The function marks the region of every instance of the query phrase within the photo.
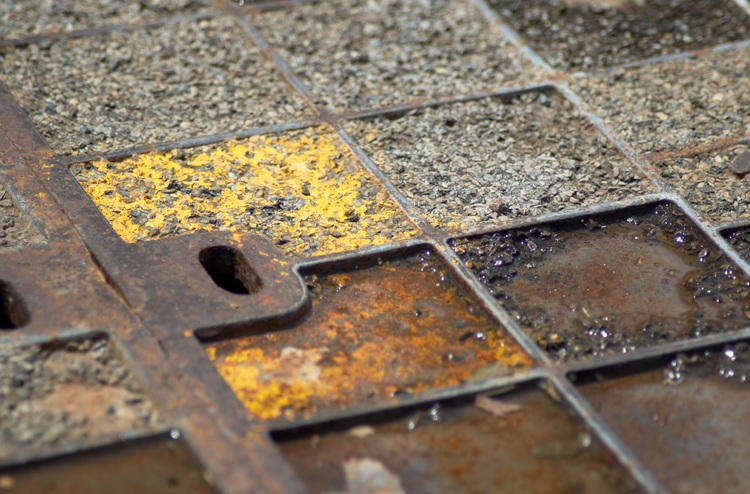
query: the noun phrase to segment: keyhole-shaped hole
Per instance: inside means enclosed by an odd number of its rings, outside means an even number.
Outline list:
[[[241,252],[230,246],[216,246],[203,249],[199,255],[199,261],[216,285],[231,293],[247,295],[257,293],[262,287],[261,280],[248,264]]]
[[[0,330],[10,330],[17,329],[29,323],[30,317],[28,310],[25,303],[10,284],[4,281],[0,280]]]

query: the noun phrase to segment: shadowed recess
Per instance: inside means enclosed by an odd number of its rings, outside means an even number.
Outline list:
[[[199,261],[216,285],[225,290],[232,293],[244,295],[254,294],[260,291],[263,283],[247,262],[243,255],[235,248],[227,246],[216,246],[203,249],[199,255]]]
[[[25,303],[10,283],[0,280],[0,330],[11,330],[21,328],[30,322],[30,315]]]

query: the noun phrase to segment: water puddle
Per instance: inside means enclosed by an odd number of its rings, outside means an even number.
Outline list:
[[[734,229],[722,232],[726,239],[745,261],[750,262],[750,226]]]
[[[453,241],[452,246],[479,279],[541,347],[557,360],[571,360],[631,351],[644,347],[715,333],[735,330],[750,325],[750,281],[675,205],[661,203],[642,210],[531,227]]]

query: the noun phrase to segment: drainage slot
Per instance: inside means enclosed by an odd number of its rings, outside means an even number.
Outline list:
[[[28,324],[31,318],[24,302],[12,286],[7,282],[0,280],[0,330],[10,330],[17,329]]]
[[[223,246],[217,246],[204,249],[199,253],[199,261],[216,285],[231,293],[247,295],[259,292],[262,285],[260,279],[252,269],[239,251],[233,247]]]

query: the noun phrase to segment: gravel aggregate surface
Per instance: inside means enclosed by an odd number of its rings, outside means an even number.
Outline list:
[[[417,0],[334,0],[263,13],[254,19],[264,37],[272,43],[303,81],[320,99],[323,104],[339,109],[359,109],[397,104],[417,99],[493,90],[516,83],[522,76],[523,65],[517,51],[503,39],[468,1],[454,0],[436,0],[428,2]]]
[[[20,248],[35,242],[40,242],[42,238],[38,231],[33,227],[31,223],[15,204],[9,195],[0,184],[0,250]]]
[[[750,135],[750,46],[716,52],[697,57],[683,58],[627,70],[621,69],[601,76],[578,79],[575,84],[583,99],[587,103],[629,144],[639,153],[659,152],[689,147],[720,138]]]
[[[34,35],[49,33],[74,31],[89,28],[151,20],[171,14],[186,14],[195,12],[212,4],[211,0],[38,0],[30,1],[8,0],[0,0],[0,39],[18,39]]]
[[[158,415],[135,375],[124,365],[111,343],[104,339],[83,340],[18,348],[8,347],[0,349],[0,458],[16,455],[21,451],[34,451],[70,445],[77,446],[115,439],[123,432],[152,430],[161,424]]]
[[[109,33],[101,36],[48,42],[0,51],[0,80],[5,83],[54,150],[62,154],[111,151],[125,147],[238,130],[244,128],[274,124],[310,116],[311,112],[302,99],[293,94],[270,63],[265,60],[236,23],[230,18],[211,19],[163,25],[159,27]]]
[[[717,222],[736,220],[750,217],[750,176],[740,177],[729,170],[729,165],[747,149],[747,145],[739,145],[691,157],[678,157],[654,165],[663,178],[694,207],[706,217]]]
[[[655,190],[593,125],[578,115],[570,103],[556,92],[526,93],[506,103],[497,97],[412,111],[400,118],[383,117],[372,120],[354,120],[346,123],[346,130],[353,135],[404,196],[424,214],[432,225],[451,230],[531,216],[572,207],[623,199]]]
[[[582,70],[615,65],[656,56],[677,53],[744,39],[750,34],[750,16],[731,0],[595,0],[489,0],[490,4],[554,66],[565,69]]]

